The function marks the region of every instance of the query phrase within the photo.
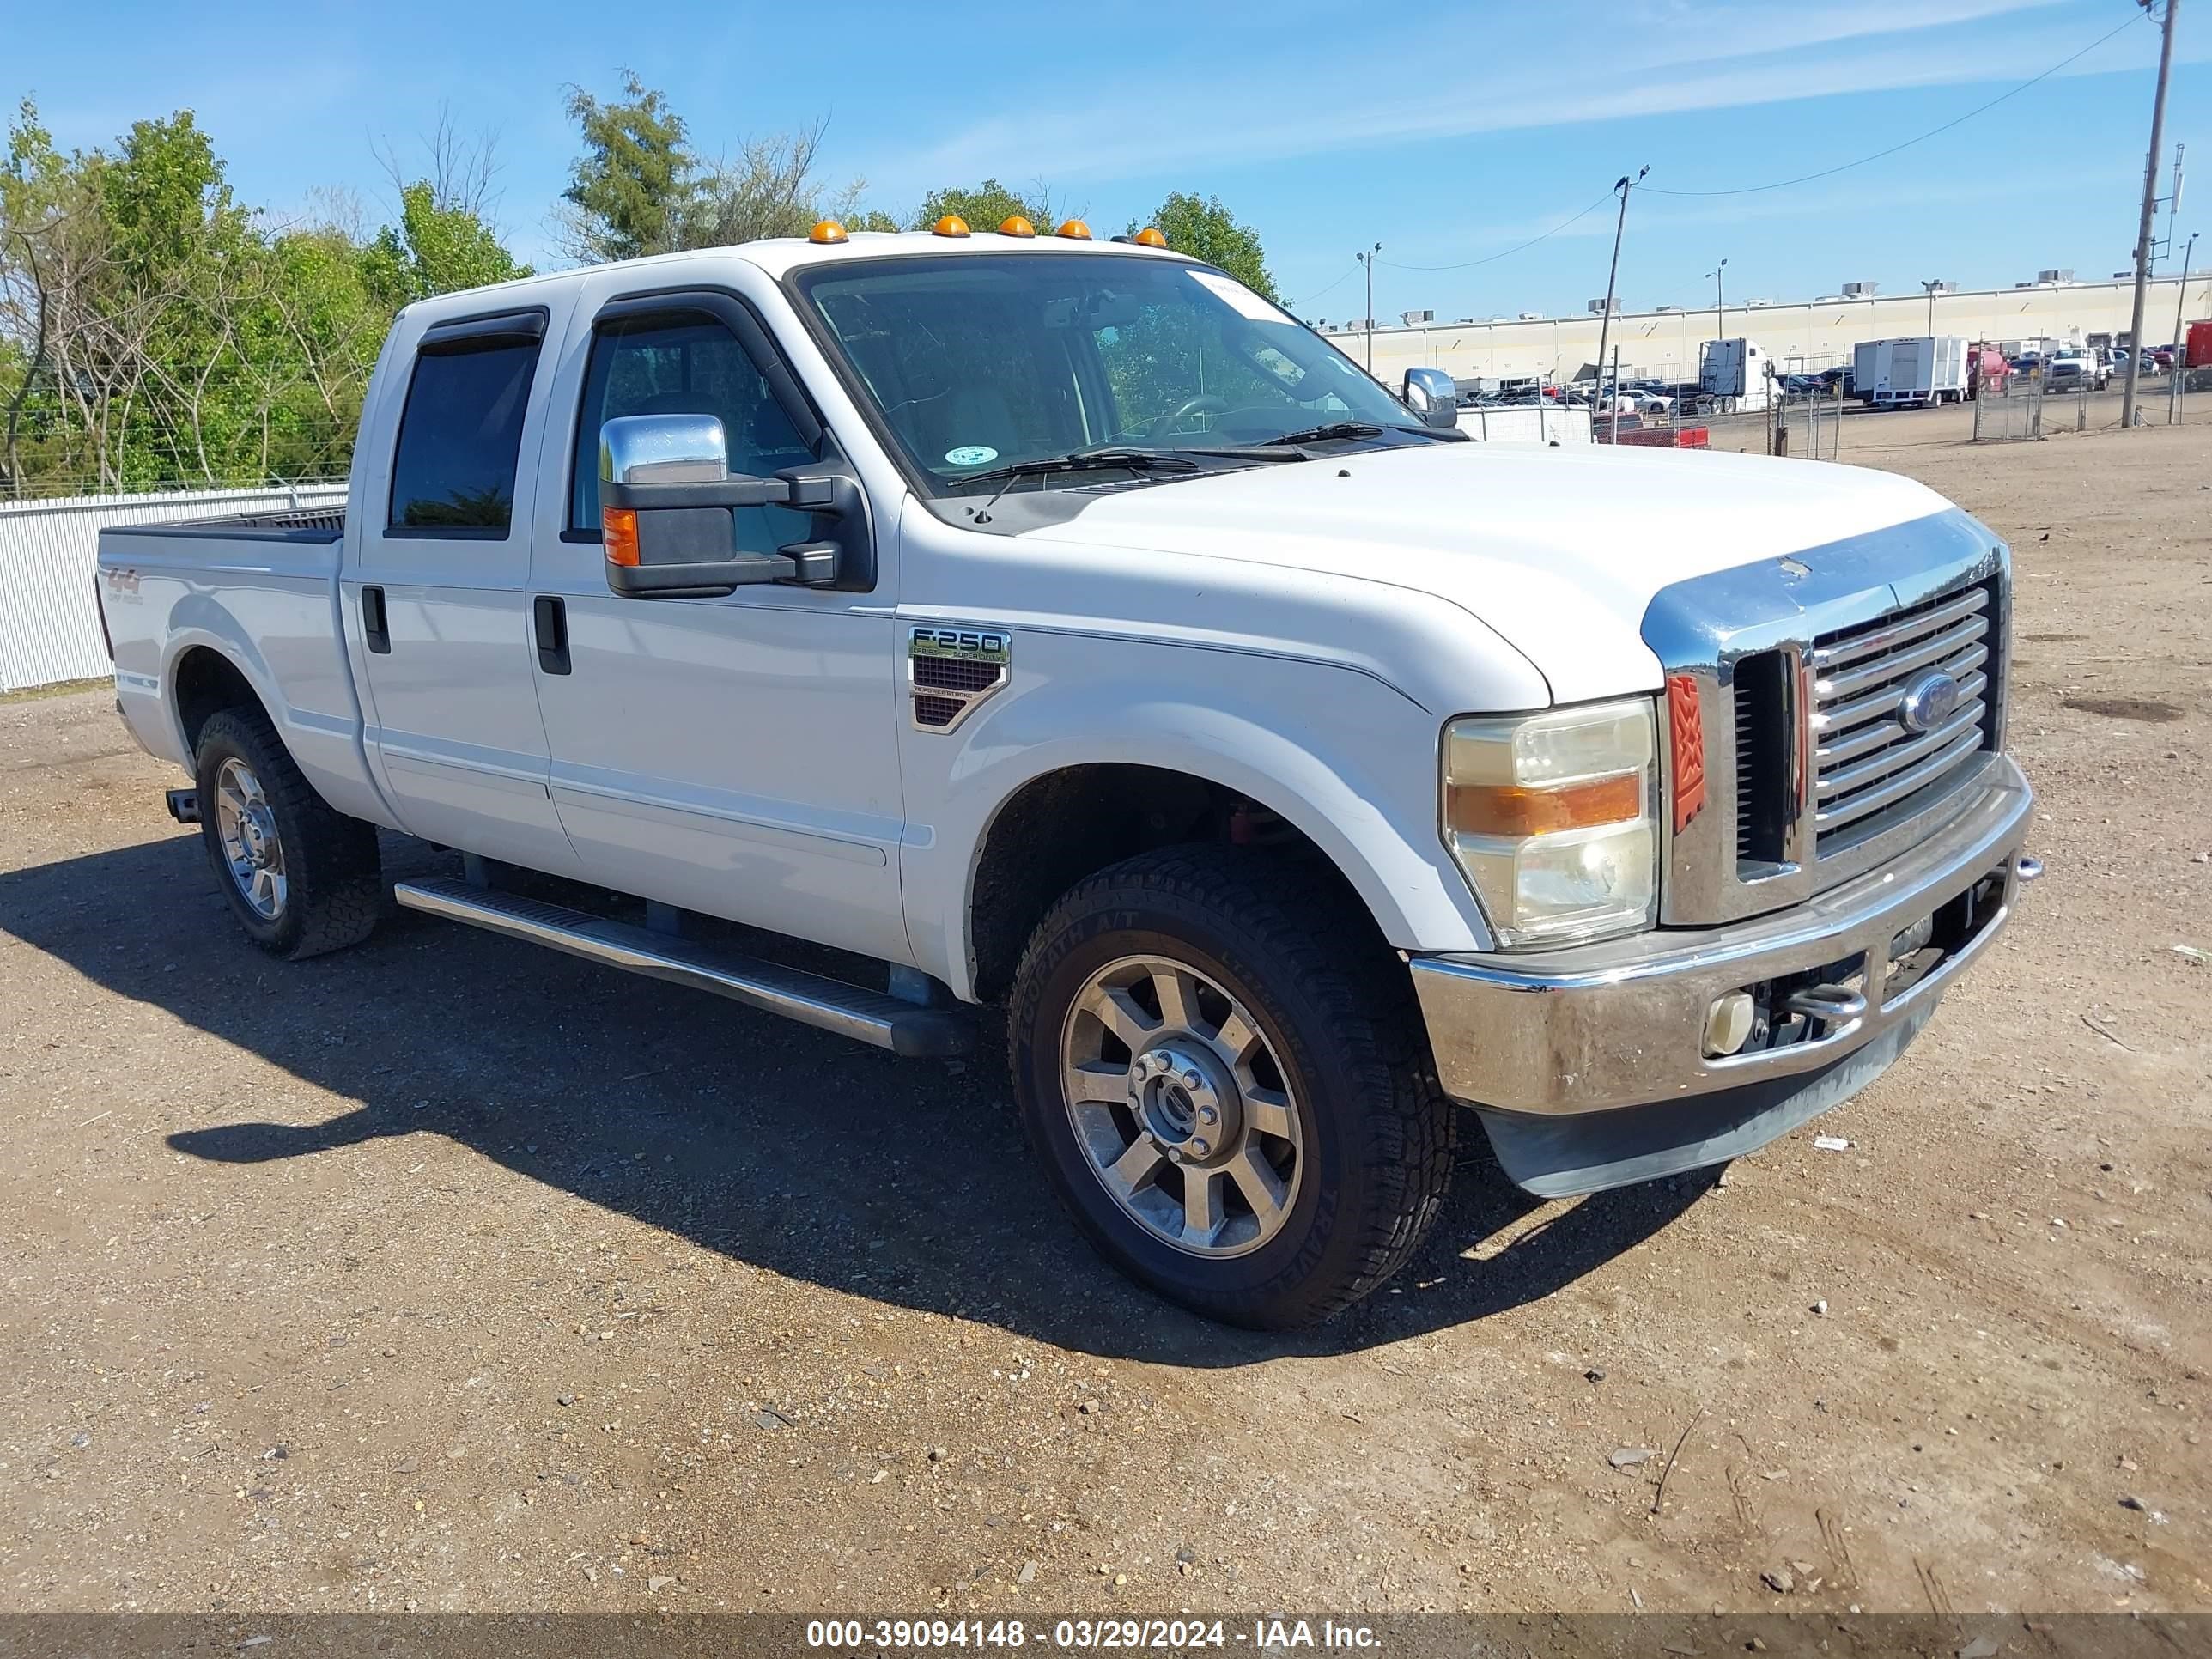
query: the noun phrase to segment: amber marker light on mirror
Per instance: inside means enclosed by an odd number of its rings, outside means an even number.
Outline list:
[[[637,514],[634,509],[606,506],[602,512],[603,548],[606,562],[634,568],[640,564]]]

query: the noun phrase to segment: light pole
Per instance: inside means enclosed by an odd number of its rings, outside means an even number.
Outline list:
[[[1382,245],[1378,240],[1370,252],[1356,252],[1355,258],[1365,268],[1366,295],[1364,324],[1366,369],[1371,378],[1373,363],[1373,346],[1372,335],[1375,325],[1373,296],[1374,254],[1378,254]]]
[[[1716,327],[1715,335],[1717,339],[1724,336],[1724,309],[1723,301],[1723,276],[1728,260],[1723,257],[1714,272],[1706,274],[1716,283]]]
[[[1620,194],[1620,204],[1604,304],[1599,345],[1595,373],[1598,381],[1601,383],[1605,374],[1605,354],[1613,307],[1619,256],[1625,227],[1625,218],[1629,195],[1635,183],[1639,182],[1650,171],[1646,164],[1632,177],[1622,176],[1613,188]]]
[[[2135,425],[2141,349],[2152,251],[2158,167],[2179,0],[2164,0],[2161,50],[2154,95],[2149,148],[2140,214],[2130,328],[2129,367],[2125,380],[2122,422],[2124,430]],[[2147,13],[2152,9],[2152,0],[2138,0]]]
[[[1933,337],[1936,295],[1944,289],[1945,284],[1942,279],[1928,279],[1920,283],[1928,299],[1928,331],[1929,336]]]
[[[2174,358],[2170,370],[2169,402],[2169,426],[2179,424],[2180,413],[2180,398],[2187,354],[2183,330],[2186,302],[2186,290],[2191,259],[2197,234],[2193,232],[2185,246],[2177,302],[2174,341]],[[2138,343],[2134,352],[2140,352],[2142,346]]]

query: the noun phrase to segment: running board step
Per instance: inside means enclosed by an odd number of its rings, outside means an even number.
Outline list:
[[[394,896],[401,906],[528,941],[615,968],[720,995],[757,1010],[783,1016],[909,1057],[951,1057],[969,1053],[975,1035],[972,1021],[960,1010],[925,1008],[879,992],[520,896],[478,888],[459,879],[436,878],[395,883]]]

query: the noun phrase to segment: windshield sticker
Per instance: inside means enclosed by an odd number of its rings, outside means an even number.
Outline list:
[[[979,465],[997,459],[999,453],[994,447],[981,445],[966,445],[955,447],[946,452],[945,457],[945,462],[957,466]]]
[[[1266,322],[1279,322],[1284,320],[1280,313],[1261,297],[1233,279],[1211,272],[1194,270],[1188,273],[1191,279],[1228,304],[1240,315],[1249,319]]]

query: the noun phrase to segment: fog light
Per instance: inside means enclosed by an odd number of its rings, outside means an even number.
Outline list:
[[[1751,1036],[1755,1018],[1755,1005],[1749,993],[1735,990],[1714,1000],[1708,1011],[1704,1030],[1704,1054],[1710,1058],[1725,1057],[1739,1051]]]

